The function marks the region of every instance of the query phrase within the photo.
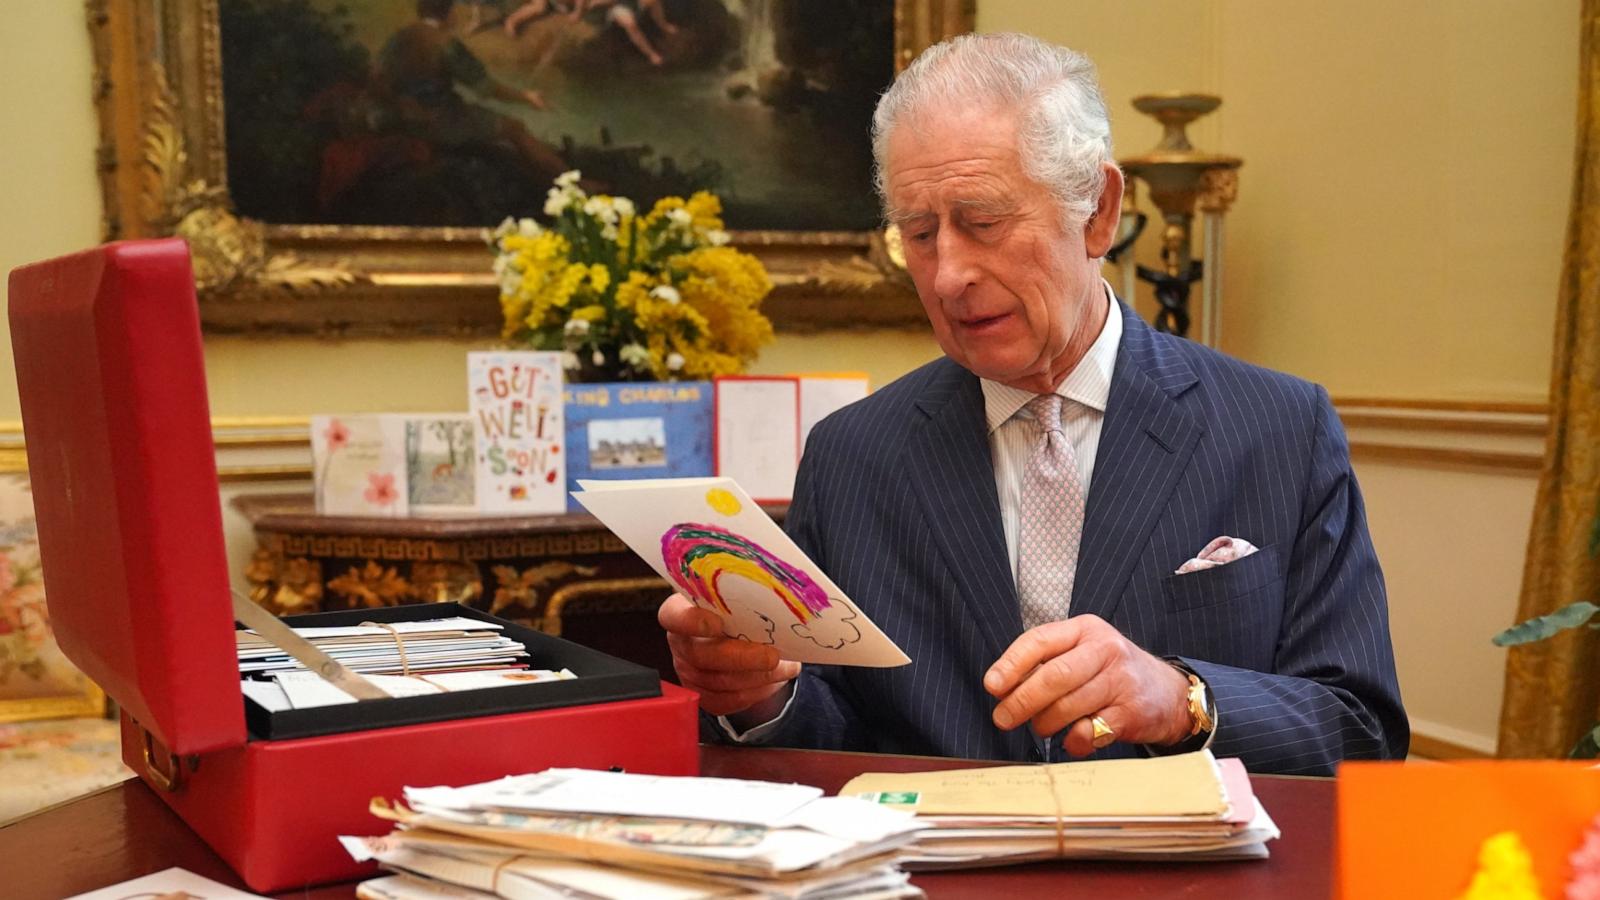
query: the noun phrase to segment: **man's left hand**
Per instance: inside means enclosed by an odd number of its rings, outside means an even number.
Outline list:
[[[1082,757],[1095,751],[1090,717],[1098,715],[1115,733],[1116,741],[1158,745],[1174,744],[1190,735],[1191,723],[1187,705],[1187,679],[1173,666],[1143,650],[1098,616],[1086,614],[1038,626],[1022,634],[991,667],[984,678],[984,688],[1000,701],[992,716],[996,725],[1006,731],[1028,722],[1041,737],[1067,730],[1062,743],[1069,754]]]

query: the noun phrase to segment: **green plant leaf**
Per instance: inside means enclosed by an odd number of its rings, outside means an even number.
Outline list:
[[[1569,752],[1569,758],[1580,759],[1594,759],[1600,756],[1600,724],[1584,734]]]
[[[1577,601],[1549,614],[1533,618],[1509,628],[1493,637],[1492,642],[1497,646],[1512,646],[1546,639],[1559,632],[1584,625],[1600,611],[1600,607],[1586,601]]]

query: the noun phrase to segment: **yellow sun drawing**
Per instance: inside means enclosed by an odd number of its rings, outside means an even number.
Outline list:
[[[706,501],[713,510],[727,516],[737,515],[741,509],[741,505],[738,499],[729,491],[723,488],[711,488],[706,495]]]

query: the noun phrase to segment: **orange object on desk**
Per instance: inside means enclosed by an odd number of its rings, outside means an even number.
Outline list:
[[[1542,895],[1559,898],[1572,873],[1567,857],[1581,845],[1585,829],[1600,813],[1600,770],[1585,762],[1553,761],[1475,761],[1443,764],[1391,763],[1346,763],[1338,769],[1338,876],[1341,896],[1347,899],[1371,897],[1455,897],[1466,889],[1478,868],[1480,849],[1487,838],[1505,831],[1515,832],[1530,852]]]

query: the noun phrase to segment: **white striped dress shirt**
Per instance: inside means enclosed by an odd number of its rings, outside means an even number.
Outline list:
[[[1108,312],[1102,331],[1081,360],[1055,390],[1065,401],[1062,406],[1062,431],[1074,450],[1084,491],[1088,495],[1116,357],[1123,330],[1120,308],[1114,303],[1110,286],[1104,285]],[[1024,406],[1036,394],[981,378],[994,474],[1005,539],[1014,580],[1017,572],[1022,480],[1027,461],[1038,445],[1039,435]]]

